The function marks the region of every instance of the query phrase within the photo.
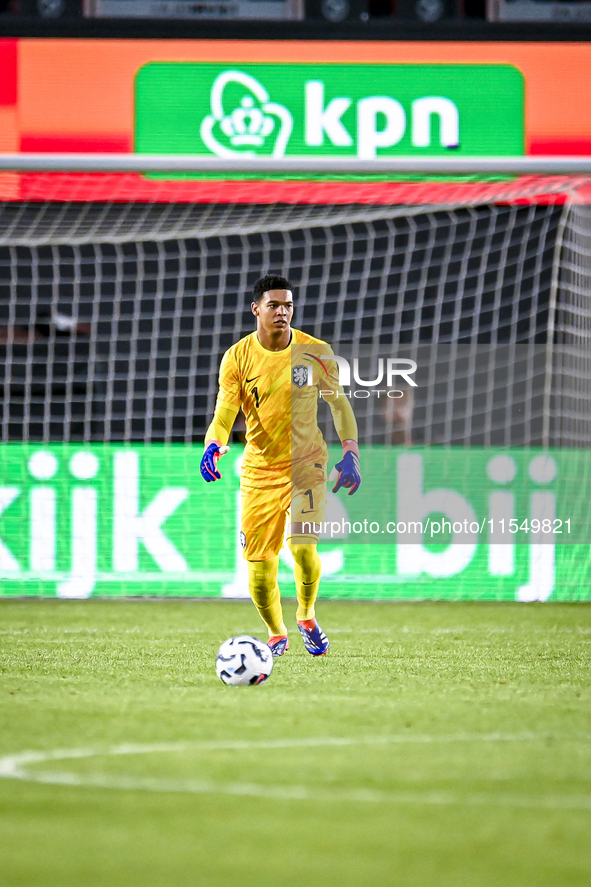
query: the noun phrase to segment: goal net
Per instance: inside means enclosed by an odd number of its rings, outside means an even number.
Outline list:
[[[216,503],[233,539],[195,563],[179,549],[196,546],[207,520],[202,501],[181,516],[182,490],[198,472],[199,447],[214,410],[219,362],[225,349],[255,328],[249,302],[253,283],[268,272],[284,275],[293,283],[296,304],[294,325],[331,344],[335,352],[414,356],[427,367],[416,390],[403,385],[399,401],[387,402],[374,397],[354,402],[364,446],[382,447],[523,448],[523,466],[515,456],[518,472],[544,483],[544,468],[531,468],[530,449],[583,451],[591,440],[591,208],[577,199],[577,187],[588,182],[539,177],[476,185],[428,183],[395,192],[409,202],[315,202],[315,185],[298,184],[293,201],[243,202],[238,181],[233,202],[124,200],[124,187],[109,201],[102,181],[95,200],[64,200],[59,186],[48,200],[11,200],[0,204],[0,396],[3,444],[23,444],[46,457],[19,470],[49,490],[58,474],[54,444],[82,445],[70,462],[70,476],[91,486],[77,489],[63,520],[68,542],[59,543],[59,491],[32,494],[19,519],[32,522],[26,541],[0,547],[0,572],[15,579],[12,593],[33,593],[34,581],[64,597],[113,593],[114,577],[127,576],[118,593],[243,595],[244,579],[235,550],[234,499]],[[329,592],[340,596],[371,597],[486,597],[546,599],[560,587],[565,599],[576,599],[584,570],[571,556],[569,572],[547,589],[533,588],[550,562],[518,564],[507,552],[490,555],[485,579],[467,576],[460,562],[405,571],[390,550],[350,555],[328,538],[323,564]],[[94,484],[93,445],[183,444],[185,480],[150,448],[154,474],[171,471],[166,496],[154,495],[161,508],[150,535],[136,487],[131,490],[130,524],[123,504],[101,517],[100,495],[82,494]],[[108,483],[125,500],[125,471],[137,474],[137,464],[118,456]],[[477,470],[502,484],[501,461],[491,468],[488,459]],[[321,420],[328,444],[338,443],[328,412]],[[91,531],[81,542],[72,529],[86,515]],[[3,489],[18,490],[17,480],[5,469]],[[112,547],[100,553],[100,520]],[[55,528],[43,531],[43,500]],[[240,419],[233,434],[236,444],[244,438]],[[120,540],[134,526],[127,549]],[[13,499],[0,504],[7,516]]]
[[[2,440],[192,442],[201,440],[213,411],[220,357],[231,344],[254,329],[249,297],[255,280],[270,272],[290,278],[297,294],[294,324],[333,345],[404,348],[442,346],[454,377],[429,378],[398,421],[404,427],[394,443],[560,446],[587,446],[591,437],[591,397],[589,300],[591,231],[589,207],[567,204],[435,206],[206,205],[13,203],[0,206],[0,338]],[[493,347],[486,364],[488,384],[502,390],[502,403],[482,382],[467,401],[463,395],[466,379],[455,364],[471,350],[484,354]],[[368,443],[385,443],[384,432],[374,414],[379,405],[376,399],[360,404]],[[514,364],[520,371],[501,385],[498,375]]]

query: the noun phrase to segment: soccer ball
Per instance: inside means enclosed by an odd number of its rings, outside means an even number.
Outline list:
[[[267,645],[255,637],[244,635],[231,638],[225,641],[219,649],[216,661],[216,669],[218,677],[226,684],[235,686],[244,685],[257,685],[268,679],[273,667],[273,654]]]

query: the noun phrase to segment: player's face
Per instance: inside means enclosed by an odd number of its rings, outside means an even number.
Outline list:
[[[259,302],[252,302],[252,312],[257,318],[257,328],[265,334],[275,337],[282,332],[289,330],[293,314],[293,299],[291,291],[281,289],[266,291]]]

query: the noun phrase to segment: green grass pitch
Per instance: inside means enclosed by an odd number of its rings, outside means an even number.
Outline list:
[[[250,602],[144,601],[4,601],[0,603],[0,821],[0,886],[9,887],[370,887],[581,887],[591,883],[591,606],[583,604],[320,603],[319,618],[332,643],[328,657],[310,658],[294,630],[290,652],[276,663],[269,682],[258,687],[226,688],[214,674],[215,651],[225,638],[240,633],[264,634]],[[293,601],[285,604],[293,623]]]

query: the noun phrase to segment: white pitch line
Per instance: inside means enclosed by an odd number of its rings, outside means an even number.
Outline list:
[[[560,737],[530,733],[516,734],[460,734],[455,736],[401,735],[353,738],[327,737],[282,740],[185,742],[142,744],[125,744],[103,748],[79,748],[44,751],[27,751],[0,758],[0,777],[44,784],[89,788],[159,792],[201,793],[237,796],[266,797],[278,800],[335,801],[358,803],[494,806],[534,809],[550,809],[591,810],[591,796],[551,796],[536,798],[507,794],[500,796],[483,793],[399,791],[364,789],[343,789],[316,786],[313,790],[304,785],[271,785],[238,782],[222,783],[207,780],[169,779],[45,770],[32,770],[27,766],[67,760],[191,751],[245,750],[312,747],[339,747],[363,744],[383,745],[392,744],[526,742],[546,741],[549,737],[560,741],[589,741],[589,735]]]

